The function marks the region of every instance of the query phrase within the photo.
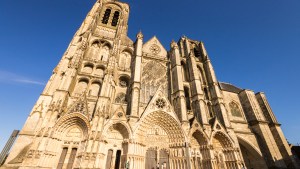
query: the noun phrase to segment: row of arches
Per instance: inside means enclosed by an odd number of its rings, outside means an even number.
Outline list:
[[[107,7],[109,8],[105,8],[107,9],[104,11],[101,23],[105,25],[108,25],[110,21],[110,26],[116,27],[119,21],[120,14],[121,14],[119,10],[116,10],[111,7]]]
[[[95,40],[91,45],[90,45],[86,53],[85,59],[95,61],[97,62],[100,61],[105,63],[108,61],[111,51],[111,46],[108,42]],[[132,56],[132,51],[128,49],[124,49],[120,54],[117,61],[118,61],[118,69],[122,71],[129,71],[131,70]],[[90,68],[92,64],[89,64]]]
[[[107,62],[110,54],[111,46],[106,42],[94,41],[89,47],[85,55],[85,58],[88,59],[92,60],[97,61]]]
[[[101,82],[97,80],[91,81],[87,78],[80,78],[77,83],[74,89],[73,93],[77,96],[79,96],[83,94],[83,93],[87,93],[88,96],[99,96],[101,88]]]
[[[103,65],[100,65],[96,66],[92,63],[88,63],[90,62],[86,63],[83,65],[82,72],[87,74],[91,74],[97,76],[102,77],[104,76],[105,68]]]
[[[130,152],[133,156],[129,155],[129,144],[127,140],[131,138],[132,132],[128,126],[122,122],[108,124],[108,126],[104,128],[105,142],[105,158],[101,165],[107,169],[115,168],[116,169],[127,166],[131,169],[139,169],[135,167],[150,169],[155,168],[166,169],[183,169],[188,168],[189,164],[192,169],[201,169],[205,168],[210,169],[216,168],[221,169],[241,168],[243,164],[236,161],[244,161],[239,154],[239,150],[235,148],[230,138],[220,131],[215,132],[210,140],[202,131],[195,129],[190,136],[190,145],[187,147],[183,145],[172,145],[176,138],[172,141],[172,139],[162,140],[170,145],[166,147],[161,147],[159,143],[154,147],[147,144],[139,144],[138,148],[134,148],[135,152]],[[260,168],[264,162],[262,157],[253,146],[243,139],[239,139],[240,145],[244,159],[245,161],[247,159],[246,165],[252,168]],[[74,124],[68,128],[64,127],[67,131],[64,137],[63,141],[80,140],[84,139],[83,138],[82,134],[87,132],[86,130],[82,133],[82,123],[88,123],[79,119],[77,119],[80,128],[73,126],[77,123],[59,123],[62,124]],[[150,113],[146,118],[149,119],[140,124],[140,127],[146,127],[154,123],[165,122],[162,126],[163,134],[171,135],[175,136],[176,131],[168,131],[176,126],[176,125],[168,129],[169,123],[166,122],[166,116],[161,116],[163,113],[155,113],[163,119],[157,121],[153,119],[155,112],[154,114]],[[59,161],[58,166],[62,163],[68,166],[79,158],[76,154],[78,154],[76,147],[71,148],[63,146],[60,156],[60,159],[64,157],[67,152],[69,152],[68,158]],[[251,160],[258,160],[258,164],[252,163]],[[152,137],[162,132],[159,132],[149,136]],[[133,147],[131,146],[130,150],[132,151]],[[83,151],[80,148],[78,151]],[[60,131],[64,133],[63,130]]]

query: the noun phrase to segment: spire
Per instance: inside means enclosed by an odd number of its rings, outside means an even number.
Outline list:
[[[136,34],[137,39],[143,39],[143,35],[141,29],[137,35]]]
[[[171,48],[174,49],[178,49],[178,45],[177,44],[173,39],[171,43]]]

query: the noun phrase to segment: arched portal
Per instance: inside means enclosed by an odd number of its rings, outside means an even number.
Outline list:
[[[244,161],[245,164],[247,169],[266,169],[268,168],[262,155],[252,144],[240,137],[238,137],[238,139],[240,147]]]
[[[181,168],[187,168],[187,152],[185,148],[186,138],[184,133],[178,120],[169,114],[163,111],[155,111],[144,116],[139,123],[139,125],[136,130],[135,136],[140,145],[144,145],[145,154],[142,155],[145,156],[145,162],[142,162],[141,166],[145,166],[145,169],[150,169],[157,168],[162,169],[177,168],[178,164],[182,164]]]
[[[197,130],[193,132],[190,137],[191,155],[191,167],[192,169],[196,169],[211,168],[210,162],[211,158],[210,159],[209,152],[208,141],[207,137],[205,137],[204,133],[198,130]]]
[[[54,127],[53,139],[49,143],[47,148],[49,152],[55,150],[57,153],[57,162],[53,161],[54,165],[57,169],[61,169],[63,168],[68,169],[77,168],[79,164],[78,164],[81,159],[81,157],[77,155],[82,152],[86,144],[86,141],[90,127],[89,123],[85,115],[77,112],[73,112],[75,113],[66,114],[60,118]]]
[[[213,150],[214,148],[213,158],[213,162],[214,168],[219,169],[224,169],[239,168],[239,165],[238,160],[236,156],[237,151],[236,150],[233,146],[233,144],[228,135],[220,131],[215,132],[212,139]]]
[[[128,152],[128,142],[130,135],[130,133],[127,127],[122,123],[118,122],[110,125],[106,128],[104,132],[106,133],[104,138],[106,143],[104,152],[106,155],[105,169],[119,169],[126,165],[126,156]]]

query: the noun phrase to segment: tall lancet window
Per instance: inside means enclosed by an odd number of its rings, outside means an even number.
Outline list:
[[[190,99],[189,88],[188,87],[184,87],[184,93],[186,102],[186,106],[187,110],[191,110],[191,103]]]
[[[189,79],[188,71],[186,63],[183,61],[181,61],[182,69],[183,81],[188,81]]]
[[[115,11],[112,21],[111,25],[115,27],[116,26],[117,26],[120,14],[120,12],[119,11]]]
[[[109,48],[106,44],[105,46],[103,46],[100,52],[100,60],[104,62],[107,62],[108,61],[109,53]]]
[[[80,79],[78,82],[74,91],[76,95],[80,95],[84,92],[85,92],[88,86],[89,81],[86,79]]]
[[[131,62],[131,54],[125,51],[120,54],[119,63],[119,67],[120,69],[125,71],[126,69],[127,71],[130,70]]]
[[[93,82],[91,86],[90,87],[90,93],[88,93],[92,96],[98,96],[100,91],[101,85],[99,82]]]
[[[107,8],[102,19],[102,23],[105,24],[107,24],[108,23],[111,12],[111,9],[108,8],[108,10]]]

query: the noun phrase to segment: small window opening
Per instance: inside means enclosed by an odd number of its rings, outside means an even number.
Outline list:
[[[102,22],[103,24],[107,24],[111,13],[111,9],[106,9],[106,10],[103,17]]]
[[[186,102],[186,106],[187,110],[191,110],[191,103],[190,99],[189,88],[185,87],[184,86],[184,91]]]
[[[115,11],[112,21],[111,25],[115,27],[116,26],[117,26],[119,18],[120,12],[119,11]]]
[[[198,50],[195,46],[194,51],[194,55],[199,58],[201,57],[201,54],[200,50]]]
[[[209,100],[209,94],[207,88],[204,88],[204,93],[206,101],[207,100]]]

